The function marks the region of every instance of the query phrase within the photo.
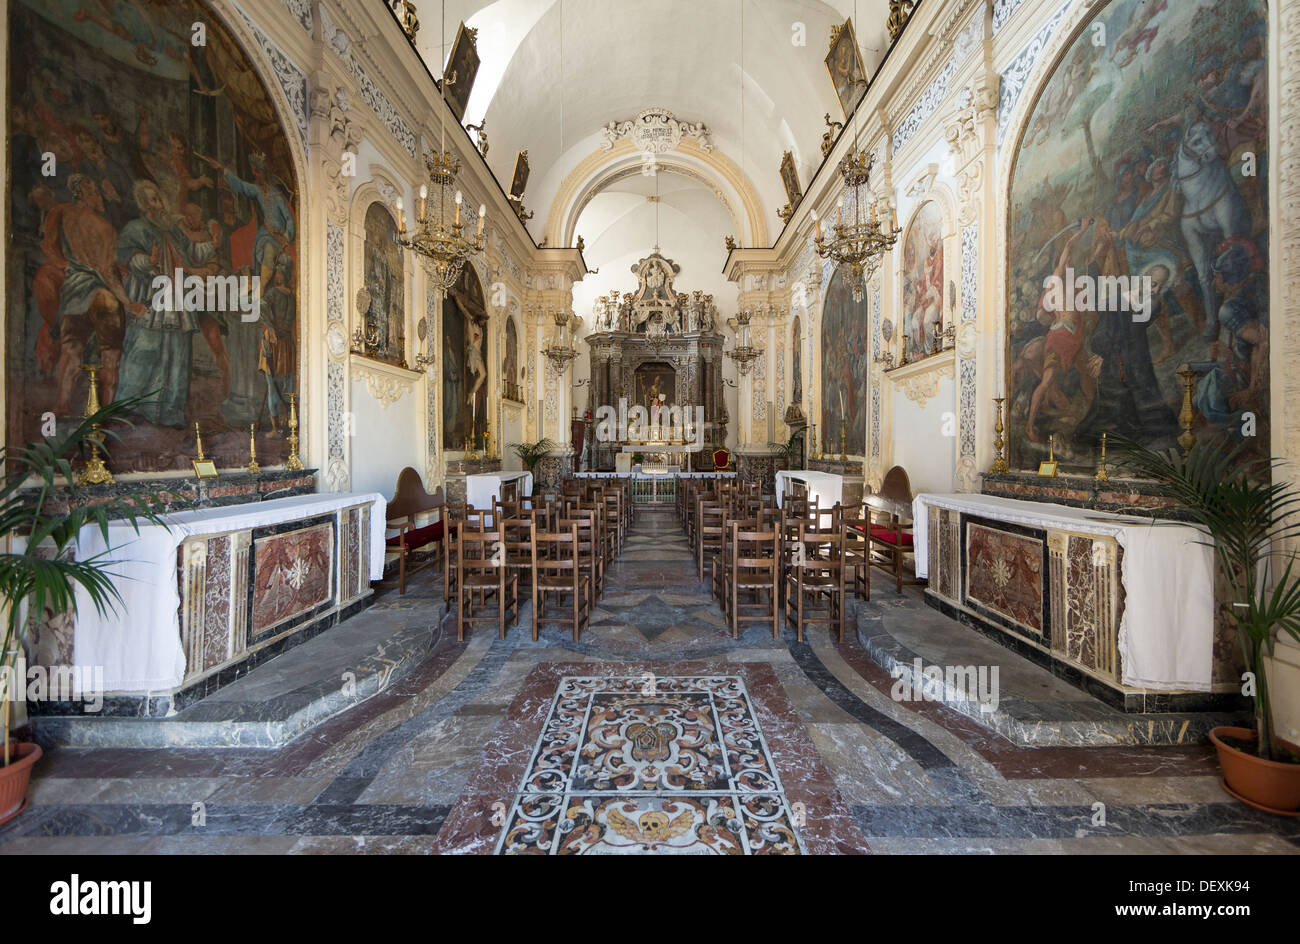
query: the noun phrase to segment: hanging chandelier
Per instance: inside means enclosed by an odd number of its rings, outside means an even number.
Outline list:
[[[440,150],[424,155],[432,191],[425,183],[419,189],[416,218],[417,230],[408,236],[403,213],[403,200],[399,197],[395,202],[399,227],[398,244],[428,258],[432,264],[432,286],[442,298],[455,285],[466,262],[470,257],[481,253],[484,247],[483,232],[487,206],[480,204],[477,220],[477,231],[472,239],[464,234],[462,219],[462,192],[454,187],[461,168],[459,159],[445,147],[446,87],[455,79],[444,71],[443,80],[438,86],[445,106],[440,121]],[[445,0],[442,16],[442,37],[445,41]]]
[[[483,230],[486,212],[485,204],[480,206],[477,221],[477,231],[473,237],[466,236],[462,219],[462,193],[453,187],[460,168],[459,160],[449,151],[440,151],[424,156],[435,198],[430,200],[430,187],[422,184],[419,191],[415,232],[408,235],[403,214],[403,204],[400,198],[395,202],[399,220],[399,244],[429,259],[432,264],[432,284],[438,293],[445,296],[458,279],[466,261],[484,249]],[[454,203],[454,211],[448,209]]]
[[[735,332],[736,342],[732,349],[725,353],[736,363],[739,373],[743,376],[747,376],[755,361],[762,355],[762,351],[752,346],[750,335],[750,325],[752,318],[752,313],[746,309],[738,311],[736,317],[727,320],[727,325]]]
[[[556,326],[556,331],[552,339],[543,349],[543,354],[548,358],[558,375],[565,373],[569,364],[578,354],[574,341],[582,319],[569,311],[561,309],[553,312],[553,319]]]
[[[864,282],[876,273],[883,253],[894,246],[901,230],[896,224],[896,216],[892,210],[887,227],[878,214],[876,203],[872,199],[869,218],[862,206],[875,156],[861,150],[844,157],[839,165],[847,193],[851,194],[852,206],[850,220],[843,220],[843,206],[838,206],[832,237],[827,239],[815,210],[811,213],[816,230],[815,246],[819,256],[849,267],[854,301],[860,301],[864,298]]]

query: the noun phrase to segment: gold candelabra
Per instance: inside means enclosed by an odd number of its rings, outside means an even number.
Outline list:
[[[398,215],[400,245],[428,258],[432,265],[431,280],[436,291],[444,295],[455,285],[466,261],[471,257],[482,252],[484,247],[483,230],[486,213],[486,206],[480,206],[477,221],[477,231],[473,237],[465,235],[462,220],[462,193],[454,188],[460,169],[459,160],[449,151],[438,151],[424,157],[432,191],[426,184],[421,184],[416,208],[415,231],[407,233],[401,198],[395,202]],[[434,197],[435,207],[429,207],[431,193]],[[448,219],[454,205],[454,218]]]
[[[1179,422],[1183,429],[1183,434],[1177,439],[1186,454],[1196,445],[1197,438],[1192,431],[1197,415],[1192,396],[1193,385],[1200,372],[1192,368],[1185,362],[1176,373],[1184,385],[1184,396],[1179,418]]]
[[[100,452],[104,438],[100,430],[98,421],[92,425],[92,430],[87,439],[90,449],[90,456],[85,467],[78,478],[78,485],[111,484],[116,480],[106,466]],[[101,409],[97,384],[97,373],[101,369],[100,365],[82,365],[81,369],[89,374],[89,386],[85,417],[89,418]]]
[[[295,471],[303,471],[305,467],[298,454],[299,442],[298,430],[299,426],[296,404],[297,394],[289,393],[287,397],[290,405],[289,426],[289,434],[288,439],[290,452],[285,464],[286,470]]]
[[[1005,474],[1009,472],[1009,467],[1004,454],[1005,442],[1003,435],[1005,429],[1003,411],[1006,398],[993,398],[996,405],[995,438],[995,458],[989,470],[990,474]]]
[[[259,475],[261,470],[256,458],[256,447],[255,438],[256,424],[250,424],[250,460],[245,470],[249,475]]]
[[[864,149],[843,158],[839,166],[847,191],[852,194],[851,220],[845,221],[838,206],[831,237],[827,237],[823,232],[820,219],[811,213],[815,228],[815,247],[819,256],[849,267],[853,298],[860,302],[864,296],[864,281],[876,272],[883,253],[894,246],[901,231],[897,225],[896,211],[892,211],[889,221],[879,218],[876,203],[872,202],[869,218],[861,205],[874,161],[874,156]]]
[[[1098,469],[1094,477],[1095,481],[1104,483],[1109,481],[1109,476],[1107,468],[1107,435],[1104,431],[1101,438],[1099,462]]]

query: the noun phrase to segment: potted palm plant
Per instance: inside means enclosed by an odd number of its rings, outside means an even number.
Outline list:
[[[1217,727],[1210,732],[1223,771],[1225,788],[1241,801],[1270,812],[1300,816],[1300,749],[1277,738],[1273,730],[1266,664],[1272,654],[1276,636],[1284,632],[1300,641],[1300,575],[1295,574],[1295,553],[1285,546],[1300,535],[1300,490],[1273,477],[1276,460],[1246,458],[1243,447],[1227,450],[1199,441],[1184,455],[1175,450],[1160,453],[1129,440],[1120,440],[1120,464],[1137,475],[1161,483],[1180,508],[1206,536],[1206,541],[1214,550],[1229,593],[1222,604],[1237,628],[1247,675],[1243,693],[1253,697],[1255,730],[1231,726]]]
[[[784,462],[784,468],[788,470],[796,469],[796,463],[801,461],[803,452],[803,445],[802,438],[806,432],[804,427],[793,430],[785,443],[769,442],[768,446],[774,451],[774,458]]]
[[[533,443],[512,443],[510,447],[524,465],[528,472],[535,475],[537,465],[548,453],[558,449],[558,444],[548,438],[543,438]]]
[[[107,545],[109,521],[126,520],[138,530],[140,519],[158,523],[163,501],[154,493],[136,492],[90,503],[82,501],[70,462],[92,435],[102,451],[102,437],[115,435],[99,427],[138,406],[138,398],[115,402],[90,415],[62,441],[49,438],[17,450],[0,448],[3,476],[0,480],[0,534],[9,540],[6,553],[0,553],[0,587],[6,608],[3,645],[0,649],[0,728],[3,732],[3,750],[0,754],[0,824],[17,815],[23,806],[32,769],[42,752],[36,743],[10,743],[10,707],[25,689],[25,680],[14,677],[31,622],[76,613],[78,586],[102,615],[119,600],[109,559],[113,549],[80,561],[71,555],[83,526],[98,527]],[[59,478],[66,480],[69,491],[60,493]]]

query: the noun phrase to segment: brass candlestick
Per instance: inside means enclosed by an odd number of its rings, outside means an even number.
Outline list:
[[[196,420],[194,425],[196,438],[197,461],[201,462],[205,460],[199,424]]]
[[[1098,482],[1109,482],[1109,477],[1107,469],[1107,434],[1103,432],[1101,440],[1099,466],[1093,479]]]
[[[840,453],[839,460],[843,462],[847,461],[846,448],[846,422],[842,417],[840,424]]]
[[[291,393],[287,395],[290,404],[289,427],[289,435],[288,439],[290,452],[285,464],[286,470],[297,471],[305,470],[305,466],[298,454],[299,442],[298,429],[299,425],[296,407],[296,394]]]
[[[255,434],[256,424],[250,424],[250,460],[245,470],[248,474],[253,475],[260,474],[260,467],[256,459],[256,455]]]
[[[78,485],[111,484],[116,480],[106,466],[100,453],[103,437],[100,431],[100,424],[95,422],[87,439],[90,447],[90,456],[85,467],[78,478]],[[85,416],[89,417],[101,410],[97,386],[97,375],[101,365],[82,365],[81,369],[89,374],[89,388]]]
[[[1193,404],[1192,391],[1193,384],[1200,373],[1193,369],[1185,362],[1175,374],[1184,382],[1184,395],[1183,402],[1179,416],[1179,422],[1185,432],[1177,439],[1185,454],[1189,453],[1197,441],[1197,437],[1191,432],[1197,417],[1197,412]]]
[[[1003,435],[1005,428],[1003,414],[1004,405],[1006,398],[993,398],[997,409],[995,427],[995,458],[990,470],[990,474],[1005,474],[1009,472],[1009,467],[1004,452],[1006,444]]]
[[[818,461],[821,457],[820,448],[820,442],[817,433],[817,428],[816,424],[812,424],[810,429],[811,447],[811,458]]]

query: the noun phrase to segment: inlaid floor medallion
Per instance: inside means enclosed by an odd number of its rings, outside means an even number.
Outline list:
[[[594,854],[801,854],[804,850],[795,824],[803,814],[800,806],[791,809],[742,679],[734,676],[646,676],[636,677],[567,676],[561,679],[496,848],[497,853]]]

